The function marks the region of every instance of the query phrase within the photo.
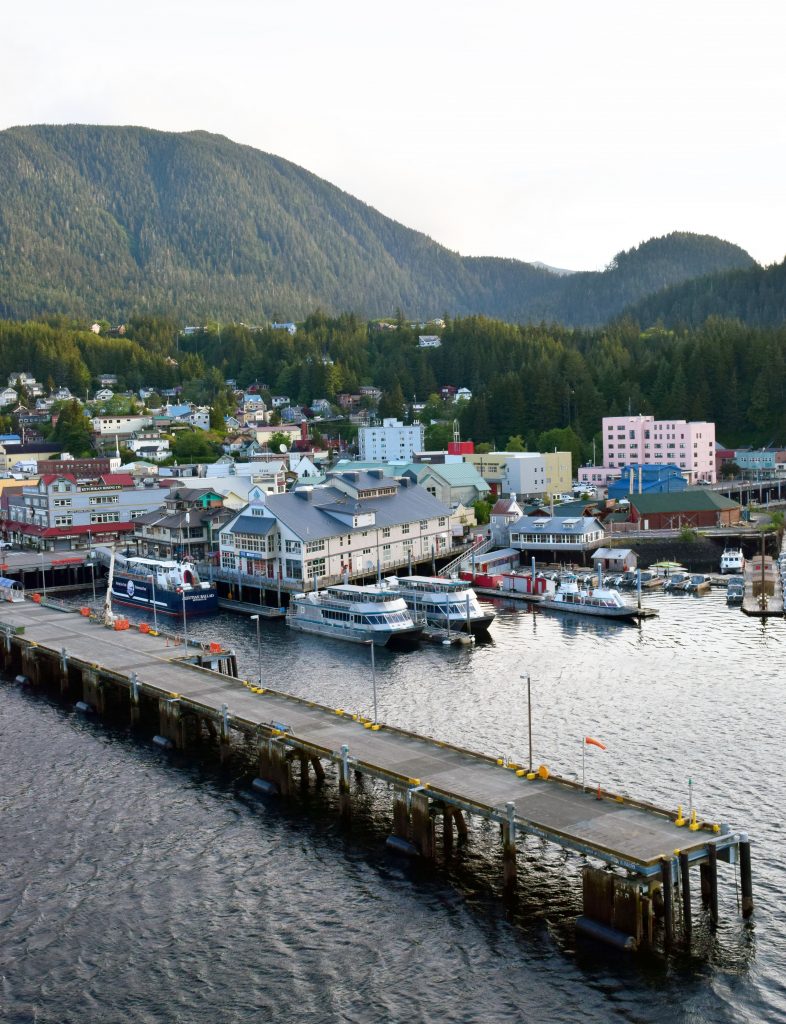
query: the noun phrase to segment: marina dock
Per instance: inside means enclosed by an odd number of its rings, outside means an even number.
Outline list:
[[[753,910],[750,845],[746,834],[674,809],[661,808],[550,775],[546,766],[521,765],[371,721],[342,709],[329,708],[236,678],[235,656],[218,643],[183,646],[148,632],[110,630],[84,615],[45,603],[24,602],[0,608],[0,650],[6,675],[35,687],[56,686],[63,697],[99,714],[110,714],[154,735],[157,745],[185,749],[201,743],[216,743],[223,759],[237,746],[253,753],[257,774],[253,787],[263,793],[289,795],[298,777],[301,786],[324,781],[328,773],[337,779],[341,818],[350,825],[353,811],[353,778],[365,776],[391,787],[392,846],[430,861],[470,838],[469,818],[477,817],[500,826],[503,888],[508,895],[516,889],[518,842],[531,835],[590,858],[583,870],[583,914],[577,924],[581,931],[622,948],[667,948],[679,941],[689,944],[692,925],[691,868],[699,867],[701,899],[713,923],[718,917],[719,862],[739,866],[743,915]]]

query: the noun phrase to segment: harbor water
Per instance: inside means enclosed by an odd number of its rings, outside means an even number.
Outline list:
[[[510,908],[502,902],[500,838],[489,825],[471,819],[469,844],[436,870],[398,859],[384,847],[390,824],[390,793],[369,781],[356,791],[352,833],[340,828],[335,784],[278,802],[255,800],[240,769],[224,772],[214,760],[157,751],[146,738],[103,726],[55,700],[5,682],[0,691],[0,1018],[9,1024],[180,1021],[199,1024],[251,1021],[376,1022],[610,1021],[719,1022],[786,1021],[786,787],[782,778],[786,703],[780,672],[786,622],[749,620],[715,591],[701,598],[646,593],[644,602],[661,613],[639,627],[499,604],[488,642],[471,647],[424,646],[413,652],[375,651],[380,720],[526,764],[528,753],[526,673],[531,677],[533,762],[581,779],[584,748],[586,782],[673,808],[692,799],[700,817],[748,830],[752,843],[755,914],[747,923],[739,917],[736,869],[720,865],[720,924],[713,933],[695,903],[693,948],[664,958],[631,957],[577,940],[572,923],[581,911],[581,858],[531,839],[520,840],[518,901]],[[288,632],[282,622],[261,622],[259,649],[254,622],[224,614],[188,625],[191,635],[235,647],[242,675],[265,685],[336,707],[370,713],[373,701],[369,649]],[[582,746],[585,735],[602,740],[607,750]]]

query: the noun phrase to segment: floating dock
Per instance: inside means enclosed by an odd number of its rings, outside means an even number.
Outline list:
[[[163,636],[129,630],[113,632],[83,615],[45,603],[23,603],[0,607],[0,656],[6,675],[33,686],[56,685],[63,696],[97,713],[110,713],[152,733],[158,746],[184,748],[203,742],[217,743],[223,759],[236,744],[254,752],[258,774],[255,789],[284,796],[292,792],[294,771],[303,787],[326,778],[326,768],[337,776],[340,812],[345,824],[352,822],[352,778],[366,776],[385,782],[391,788],[393,833],[390,842],[427,860],[450,856],[454,843],[469,840],[468,816],[476,816],[501,826],[503,890],[511,895],[516,887],[518,839],[529,834],[592,859],[583,869],[584,914],[576,924],[582,932],[624,948],[668,948],[678,940],[689,945],[692,925],[691,868],[700,867],[702,900],[712,923],[718,918],[718,863],[739,864],[743,915],[753,912],[749,839],[744,833],[668,810],[551,776],[543,765],[536,770],[385,725],[237,679],[234,655],[219,644],[173,646]]]

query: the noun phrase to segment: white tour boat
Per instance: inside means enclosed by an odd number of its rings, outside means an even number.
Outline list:
[[[323,590],[293,595],[287,610],[286,623],[293,630],[360,643],[372,641],[377,646],[385,646],[398,641],[415,641],[420,635],[423,626],[414,622],[404,598],[394,590],[377,585],[367,586],[340,584]]]
[[[637,608],[626,603],[618,591],[604,586],[586,589],[580,588],[576,578],[561,581],[554,596],[542,601],[538,607],[564,612],[616,619],[635,619],[639,615]]]
[[[722,554],[720,562],[720,574],[733,573],[740,573],[744,571],[745,565],[745,561],[742,550],[738,548],[726,548]]]
[[[482,608],[473,589],[463,580],[412,575],[386,578],[386,584],[404,598],[415,620],[425,619],[428,624],[453,631],[464,631],[474,634],[486,631],[495,617],[495,612]]]

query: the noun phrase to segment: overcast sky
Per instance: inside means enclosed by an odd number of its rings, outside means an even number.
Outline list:
[[[0,63],[0,125],[77,122],[138,125],[175,131],[203,128],[292,160],[400,221],[463,254],[509,256],[571,269],[600,269],[620,250],[675,229],[714,234],[744,246],[760,263],[780,262],[786,254],[786,139],[786,5],[778,0],[656,0],[648,4],[627,0],[398,0],[392,3],[346,0],[139,0],[124,4],[92,0],[7,0],[3,15],[3,59]]]

